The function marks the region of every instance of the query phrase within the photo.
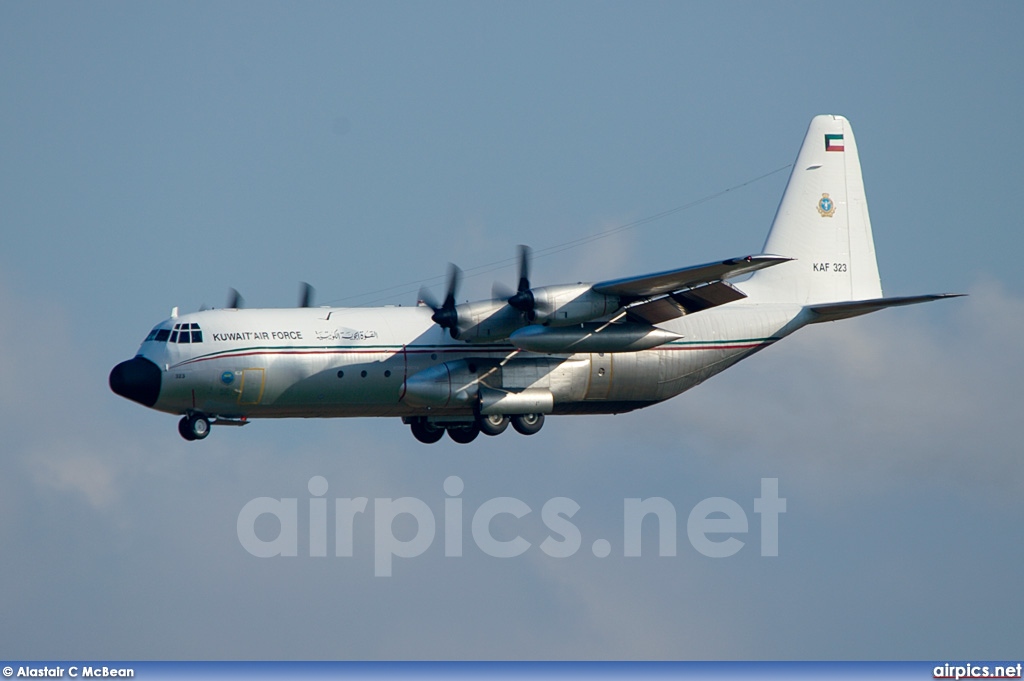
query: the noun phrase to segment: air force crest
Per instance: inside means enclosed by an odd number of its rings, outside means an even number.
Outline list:
[[[823,193],[822,196],[817,205],[817,209],[821,217],[831,217],[834,215],[836,207],[834,201],[830,198],[828,193]]]

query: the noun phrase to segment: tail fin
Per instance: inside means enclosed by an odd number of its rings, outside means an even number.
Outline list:
[[[792,262],[759,271],[742,287],[750,296],[764,302],[791,302],[805,305],[881,298],[882,294],[867,204],[856,143],[850,124],[844,117],[836,115],[819,115],[812,119],[794,166],[762,252],[794,258]]]

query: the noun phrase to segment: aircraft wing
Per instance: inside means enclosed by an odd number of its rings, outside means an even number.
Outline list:
[[[738,258],[652,274],[600,282],[592,287],[595,292],[605,294],[637,299],[647,298],[719,282],[792,260],[786,257],[762,254]]]
[[[635,277],[599,282],[592,287],[596,293],[620,296],[627,307],[627,313],[632,321],[658,324],[668,320],[744,298],[744,294],[725,280],[789,261],[787,257],[761,254]]]
[[[945,293],[914,296],[882,298],[858,301],[812,305],[807,308],[815,314],[810,323],[834,321],[866,314],[890,307],[908,305],[955,297],[960,297],[966,294],[959,294]]]

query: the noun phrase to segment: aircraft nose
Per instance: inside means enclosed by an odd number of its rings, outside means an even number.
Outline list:
[[[120,363],[113,368],[109,377],[109,384],[112,392],[149,407],[154,406],[159,396],[161,384],[161,372],[158,366],[149,360],[142,357],[137,357]]]

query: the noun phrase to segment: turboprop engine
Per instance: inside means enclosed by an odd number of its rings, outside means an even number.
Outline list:
[[[506,339],[515,332],[530,324],[543,324],[556,327],[575,325],[610,314],[620,307],[619,298],[593,292],[589,284],[540,287],[531,291],[535,301],[530,314],[526,314],[504,300],[496,299],[459,304],[454,307],[452,337],[469,342],[492,342]]]
[[[516,294],[508,303],[515,307],[520,297],[529,301],[522,303],[522,308],[530,321],[535,324],[544,324],[552,326],[567,326],[600,318],[616,311],[621,307],[619,296],[606,295],[593,291],[591,284],[576,284],[539,287],[528,291],[526,295]]]
[[[420,300],[433,310],[432,320],[449,332],[452,338],[469,342],[495,342],[505,340],[518,329],[533,324],[542,324],[550,326],[570,326],[607,316],[620,309],[622,302],[619,295],[598,293],[588,284],[559,285],[531,288],[528,277],[529,265],[529,249],[521,245],[519,289],[515,292],[502,290],[501,285],[496,285],[492,299],[456,304],[456,296],[463,272],[453,264],[449,265],[445,298],[440,303],[426,287],[420,290]]]

